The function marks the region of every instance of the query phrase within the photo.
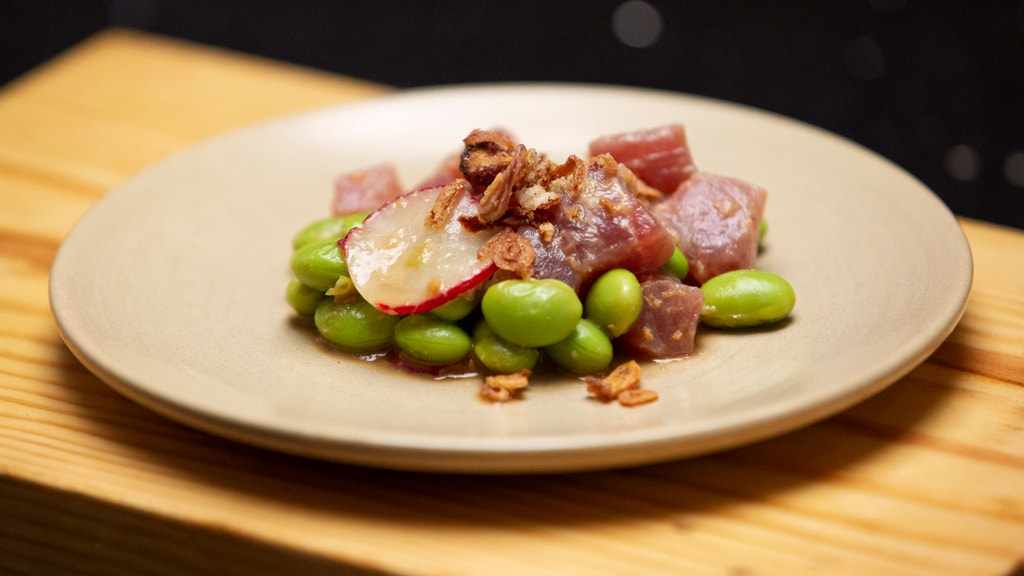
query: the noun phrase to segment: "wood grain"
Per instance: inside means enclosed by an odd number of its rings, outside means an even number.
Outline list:
[[[406,474],[307,460],[235,444],[167,421],[114,393],[76,362],[59,339],[47,303],[47,273],[57,248],[70,227],[106,190],[178,148],[234,126],[289,112],[382,94],[385,87],[169,40],[115,30],[99,35],[0,92],[0,572],[36,574],[555,574],[775,574],[998,575],[1010,573],[1024,556],[1024,232],[963,220],[975,257],[975,279],[967,313],[950,338],[929,360],[884,392],[833,418],[782,437],[709,457],[615,472],[512,478]]]

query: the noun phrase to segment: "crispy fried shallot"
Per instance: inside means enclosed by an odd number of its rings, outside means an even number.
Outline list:
[[[505,132],[498,130],[474,130],[464,140],[464,148],[460,163],[460,170],[472,187],[473,194],[481,197],[477,216],[462,223],[472,230],[478,230],[491,226],[509,215],[520,216],[531,219],[535,211],[553,207],[559,200],[558,195],[547,188],[551,179],[559,176],[559,166],[535,150],[517,143]]]
[[[523,389],[527,387],[529,383],[528,379],[531,374],[529,370],[524,370],[518,373],[490,375],[486,377],[480,391],[481,398],[489,402],[496,403],[503,403],[518,397]]]
[[[460,170],[463,175],[477,191],[487,189],[499,173],[503,172],[512,160],[517,144],[510,134],[501,130],[488,130],[474,129],[463,141],[464,147],[460,160]]]
[[[496,175],[481,196],[478,218],[482,223],[492,223],[504,216],[508,209],[515,190],[521,186],[527,167],[529,153],[524,145],[518,145],[511,157],[509,162],[504,170]]]
[[[620,404],[627,407],[631,407],[656,401],[659,397],[657,391],[648,389],[630,389],[624,391],[618,395],[618,400]]]
[[[487,241],[477,254],[479,258],[493,262],[499,269],[515,273],[520,279],[527,279],[533,276],[533,263],[535,259],[535,251],[528,240],[511,229],[506,229]]]
[[[584,378],[589,393],[602,402],[609,402],[617,400],[623,405],[630,406],[653,401],[658,397],[655,391],[639,390],[641,374],[641,366],[634,360],[628,360],[611,371],[608,375],[603,378],[588,376]]]
[[[429,213],[425,219],[424,226],[429,229],[442,229],[451,216],[457,204],[461,193],[469,191],[469,185],[467,181],[463,179],[456,179],[443,187]]]

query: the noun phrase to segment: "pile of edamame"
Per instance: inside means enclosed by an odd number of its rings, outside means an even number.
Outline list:
[[[615,353],[614,339],[626,332],[640,316],[644,303],[641,285],[634,273],[617,267],[600,275],[582,299],[569,285],[555,279],[508,279],[489,284],[486,290],[476,289],[430,311],[402,317],[380,311],[358,294],[347,275],[348,269],[338,243],[354,226],[359,226],[366,214],[322,219],[307,226],[294,236],[290,264],[293,277],[286,288],[286,300],[298,314],[310,316],[321,337],[348,351],[362,355],[396,349],[414,362],[427,366],[453,365],[471,358],[491,374],[511,374],[534,369],[542,358],[574,375],[597,375],[608,369]],[[700,322],[712,327],[747,327],[775,323],[787,317],[795,305],[795,293],[787,281],[766,271],[739,270],[720,275],[702,285],[706,300]],[[683,280],[688,274],[687,259],[679,248],[662,268]]]

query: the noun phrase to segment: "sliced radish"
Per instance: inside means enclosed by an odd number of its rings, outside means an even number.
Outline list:
[[[434,187],[407,193],[382,206],[368,216],[361,228],[354,228],[341,243],[352,282],[362,297],[382,311],[403,315],[426,312],[470,290],[492,275],[497,268],[491,261],[478,259],[479,249],[497,232],[492,230],[472,232],[464,228],[459,220],[460,215],[472,216],[477,214],[477,201],[464,191],[460,192],[448,217],[439,227],[429,227],[424,223],[444,187]]]

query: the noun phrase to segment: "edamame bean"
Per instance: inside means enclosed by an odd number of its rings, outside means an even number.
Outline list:
[[[640,315],[643,305],[643,296],[641,286],[635,275],[626,269],[617,268],[603,273],[591,286],[584,303],[584,315],[606,331],[611,337],[617,337],[628,330]]]
[[[472,342],[468,334],[458,326],[427,314],[414,314],[403,318],[394,326],[394,343],[406,354],[413,359],[422,363],[440,365],[457,362],[468,355],[472,347]]]
[[[610,364],[614,353],[613,346],[609,337],[597,324],[583,317],[578,321],[570,335],[558,342],[542,348],[545,355],[551,360],[564,369],[577,374],[593,374],[605,370]]]
[[[301,282],[314,289],[324,292],[334,286],[340,276],[348,274],[348,269],[341,250],[336,241],[325,241],[308,244],[293,252],[290,262],[292,272]]]
[[[533,369],[540,357],[540,352],[535,348],[519,346],[507,341],[496,335],[484,319],[476,324],[473,334],[473,352],[480,364],[491,372],[501,374],[510,374]]]
[[[325,297],[324,292],[319,291],[304,284],[296,278],[291,279],[286,288],[286,300],[293,309],[300,314],[307,315],[313,315],[318,305]]]
[[[487,322],[497,335],[514,344],[529,347],[545,346],[560,341],[571,333],[582,314],[582,304],[575,292],[569,285],[554,279],[512,279],[499,282],[488,288],[481,302],[481,309]]]
[[[312,243],[325,242],[331,240],[336,242],[345,236],[351,228],[359,226],[368,214],[367,212],[345,216],[325,218],[309,224],[293,236],[292,243],[293,250]]]
[[[475,310],[478,303],[478,299],[475,295],[475,289],[473,293],[463,294],[429,311],[429,313],[443,320],[454,322],[463,319]]]
[[[689,267],[688,260],[682,250],[677,246],[674,250],[673,254],[664,266],[670,273],[680,279],[684,279],[688,276]]]
[[[400,319],[398,315],[392,315],[382,312],[361,298],[339,304],[332,298],[326,298],[317,307],[314,314],[314,322],[317,329],[324,338],[348,350],[359,352],[371,352],[383,349],[391,345],[395,326]]]
[[[709,326],[720,327],[749,327],[777,322],[787,317],[795,306],[795,293],[791,285],[781,277],[765,271],[751,269],[730,271],[712,278],[702,285],[701,289],[705,295],[705,305],[700,317],[701,321]]]

